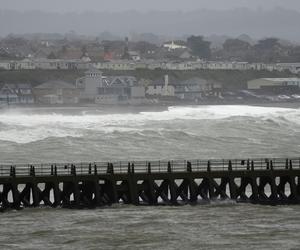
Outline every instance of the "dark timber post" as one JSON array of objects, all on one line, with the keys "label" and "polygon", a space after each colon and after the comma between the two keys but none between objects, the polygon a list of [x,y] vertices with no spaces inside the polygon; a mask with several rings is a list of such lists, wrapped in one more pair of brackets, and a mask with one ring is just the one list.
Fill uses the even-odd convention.
[{"label": "dark timber post", "polygon": [[232,168],[232,162],[233,161],[229,160],[228,165],[228,170],[230,171],[234,170]]},{"label": "dark timber post", "polygon": [[191,174],[192,170],[192,166],[191,162],[188,161],[187,164],[187,172],[190,172]]},{"label": "dark timber post", "polygon": [[197,186],[193,178],[191,176],[189,179],[189,184],[190,196],[190,200],[192,204],[196,203],[197,201],[197,192],[196,194],[197,190],[196,192],[197,188]]},{"label": "dark timber post", "polygon": [[249,172],[250,168],[250,160],[248,158],[247,163],[247,169]]},{"label": "dark timber post", "polygon": [[292,160],[290,160],[289,167],[290,170],[294,169],[293,168]]},{"label": "dark timber post", "polygon": [[[231,199],[236,200],[237,196],[237,190],[236,185],[234,181],[234,179],[231,175],[229,178],[229,183],[230,197]],[[230,172],[233,171],[232,166],[232,162],[233,161],[229,160],[228,165],[228,169]]]},{"label": "dark timber post", "polygon": [[169,179],[168,181],[169,183],[170,197],[171,195],[170,200],[172,205],[176,205],[177,203],[176,187],[177,186],[174,179],[170,178]]},{"label": "dark timber post", "polygon": [[101,202],[101,196],[100,191],[99,180],[96,174],[93,182],[95,194],[94,203],[95,206],[99,206],[102,205]]},{"label": "dark timber post", "polygon": [[256,177],[251,177],[251,183],[252,191],[252,195],[250,197],[251,200],[255,202],[257,202],[259,197],[258,187],[257,184]]},{"label": "dark timber post", "polygon": [[157,203],[157,198],[155,192],[155,187],[154,189],[155,183],[152,177],[150,175],[148,178],[148,182],[147,180],[148,183],[149,195],[148,199],[149,197],[149,204],[152,205],[156,205]]},{"label": "dark timber post", "polygon": [[72,163],[71,174],[73,175],[72,186],[72,190],[74,198],[74,202],[76,206],[79,206],[80,204],[80,193],[78,183],[79,185],[76,175],[77,175],[76,170],[76,165],[73,165]]},{"label": "dark timber post", "polygon": [[53,187],[54,199],[53,207],[56,207],[61,205],[61,192],[59,188],[59,184],[57,180],[56,179],[53,183]]},{"label": "dark timber post", "polygon": [[297,192],[297,187],[295,182],[295,178],[294,176],[290,176],[289,178],[291,193],[290,198],[292,201],[293,202],[297,203],[299,199]]},{"label": "dark timber post", "polygon": [[94,175],[98,175],[97,169],[97,165],[95,163],[94,168]]},{"label": "dark timber post", "polygon": [[11,188],[12,192],[13,206],[14,209],[19,209],[20,207],[20,195],[18,189],[18,185],[16,181],[15,177],[11,177],[13,178],[12,181]]},{"label": "dark timber post", "polygon": [[254,171],[255,167],[254,165],[254,161],[252,159],[251,164],[251,171]]},{"label": "dark timber post", "polygon": [[109,203],[111,204],[118,203],[119,201],[119,199],[117,191],[117,182],[115,178],[114,169],[114,167],[112,163],[108,163],[108,173],[111,175],[105,181],[105,188],[109,198]]},{"label": "dark timber post", "polygon": [[172,172],[171,163],[169,160],[167,168],[168,173],[171,173]]},{"label": "dark timber post", "polygon": [[131,167],[129,162],[128,167],[128,172],[129,170],[128,177],[128,184],[130,200],[132,204],[137,205],[139,204],[139,199],[137,189],[137,179],[135,177],[134,163],[131,164]]}]

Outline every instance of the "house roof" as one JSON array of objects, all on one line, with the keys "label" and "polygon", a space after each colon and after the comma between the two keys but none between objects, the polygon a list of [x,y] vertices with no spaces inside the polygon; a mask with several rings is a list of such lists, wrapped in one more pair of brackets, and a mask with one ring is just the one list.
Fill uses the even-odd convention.
[{"label": "house roof", "polygon": [[137,81],[136,77],[132,76],[110,76],[106,77],[103,77],[103,83],[107,85],[108,86],[113,86],[120,85],[128,87],[128,86],[132,86],[136,85]]},{"label": "house roof", "polygon": [[60,53],[58,53],[58,58],[63,59],[80,59],[83,55],[83,53],[81,49],[79,48],[69,48],[67,49],[65,50],[67,51],[60,51]]},{"label": "house roof", "polygon": [[98,47],[88,47],[87,49],[87,53],[89,57],[92,61],[98,61],[103,59],[104,55],[104,50],[101,46],[100,48]]},{"label": "house roof", "polygon": [[0,55],[6,55],[6,56],[10,54],[8,50],[8,49],[1,47],[0,48]]},{"label": "house roof", "polygon": [[[16,84],[12,84],[8,83],[10,84],[4,84],[0,90],[0,94],[6,94],[20,96],[26,96],[31,95],[31,89],[32,89],[30,84],[22,83]],[[26,90],[26,92],[23,91]],[[30,91],[27,91],[28,90]]]},{"label": "house roof", "polygon": [[32,88],[31,84],[25,83],[19,83],[15,84],[11,83],[7,83],[6,85],[5,83],[3,87],[6,86],[12,89],[30,89]]},{"label": "house roof", "polygon": [[73,84],[65,82],[66,81],[56,80],[50,80],[34,88],[36,89],[74,89],[76,88]]},{"label": "house roof", "polygon": [[33,54],[34,59],[35,58],[39,58],[46,59],[51,52],[55,52],[54,53],[56,52],[51,48],[40,48],[38,51]]},{"label": "house roof", "polygon": [[300,81],[300,78],[261,78],[264,80],[276,82],[293,81]]}]

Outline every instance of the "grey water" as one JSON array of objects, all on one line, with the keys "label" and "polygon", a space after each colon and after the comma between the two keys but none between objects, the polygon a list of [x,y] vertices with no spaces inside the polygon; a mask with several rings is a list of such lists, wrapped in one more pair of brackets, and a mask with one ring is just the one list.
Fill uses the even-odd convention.
[{"label": "grey water", "polygon": [[[27,163],[87,162],[117,160],[156,160],[229,158],[272,157],[298,157],[300,149],[300,104],[283,107],[233,106],[201,106],[153,108],[128,108],[124,109],[90,108],[44,108],[6,109],[0,111],[0,160],[2,164]],[[27,209],[0,214],[0,249],[224,249],[300,249],[299,231],[300,227],[300,206],[280,206],[276,207],[241,204],[227,201],[207,205],[170,207],[140,207],[121,205],[93,210],[75,210],[42,208],[34,209]]]}]

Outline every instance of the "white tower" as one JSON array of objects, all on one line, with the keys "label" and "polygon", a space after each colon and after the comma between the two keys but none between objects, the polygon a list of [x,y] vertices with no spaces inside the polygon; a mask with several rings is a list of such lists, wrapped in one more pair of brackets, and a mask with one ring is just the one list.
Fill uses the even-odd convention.
[{"label": "white tower", "polygon": [[88,98],[93,98],[98,95],[99,89],[99,88],[103,86],[102,77],[102,72],[96,69],[92,68],[91,69],[85,72],[84,83],[84,95]]}]

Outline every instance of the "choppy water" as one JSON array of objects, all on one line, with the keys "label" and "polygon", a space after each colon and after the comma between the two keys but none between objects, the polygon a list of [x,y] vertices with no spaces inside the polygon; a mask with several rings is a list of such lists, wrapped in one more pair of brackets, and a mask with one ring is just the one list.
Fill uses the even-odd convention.
[{"label": "choppy water", "polygon": [[[88,161],[172,159],[272,157],[298,156],[300,149],[300,109],[296,106],[291,108],[240,106],[197,106],[193,107],[171,107],[166,110],[141,112],[137,110],[109,110],[90,108],[66,109],[36,109],[2,110],[0,114],[0,162],[4,163]],[[230,202],[203,206],[163,207],[147,207],[117,206],[110,208],[94,210],[26,209],[20,212],[13,211],[0,215],[0,249],[184,249],[300,249],[299,231],[300,227],[300,206],[267,207],[250,205],[240,205]]]}]

